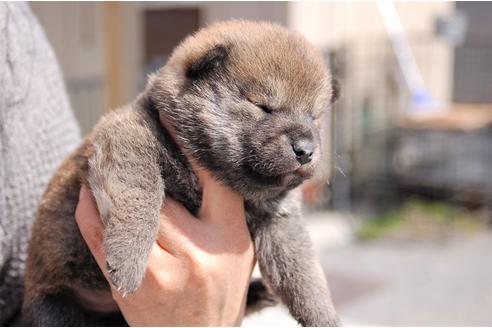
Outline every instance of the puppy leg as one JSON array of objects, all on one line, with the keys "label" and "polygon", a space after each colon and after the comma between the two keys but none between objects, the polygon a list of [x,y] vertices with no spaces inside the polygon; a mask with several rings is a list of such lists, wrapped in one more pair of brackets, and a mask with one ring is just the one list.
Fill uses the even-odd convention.
[{"label": "puppy leg", "polygon": [[262,310],[267,307],[275,306],[278,302],[278,301],[261,279],[255,279],[250,283],[247,296],[246,315],[248,315]]},{"label": "puppy leg", "polygon": [[110,281],[122,295],[135,292],[144,276],[149,253],[156,238],[159,222],[161,206],[164,194],[164,185],[161,177],[160,156],[160,145],[155,136],[151,123],[136,115],[143,115],[139,113],[129,112],[113,119],[101,122],[102,127],[96,135],[93,143],[94,151],[89,160],[88,182],[97,202],[101,217],[105,225],[104,238],[104,248],[106,252],[106,262]]},{"label": "puppy leg", "polygon": [[315,260],[307,231],[299,222],[301,218],[293,216],[283,215],[273,218],[269,224],[264,225],[254,233],[257,258],[263,278],[275,294],[279,296],[282,301],[288,308],[292,316],[303,326],[337,326],[341,324],[333,306],[327,284],[319,263]]},{"label": "puppy leg", "polygon": [[41,293],[33,297],[26,298],[23,306],[21,322],[23,326],[117,326],[128,326],[121,312],[103,313],[93,312],[85,310],[78,302],[73,294],[68,290],[64,290],[56,293]]},{"label": "puppy leg", "polygon": [[89,316],[76,301],[68,291],[60,291],[60,292],[49,294],[39,294],[34,297],[30,298],[24,302],[22,313],[22,324],[25,326],[88,326],[92,324]]}]

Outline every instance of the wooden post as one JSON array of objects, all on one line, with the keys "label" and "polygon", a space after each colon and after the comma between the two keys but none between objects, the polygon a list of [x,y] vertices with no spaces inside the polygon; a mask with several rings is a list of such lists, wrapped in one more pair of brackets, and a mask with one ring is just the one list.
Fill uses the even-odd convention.
[{"label": "wooden post", "polygon": [[105,87],[106,109],[107,111],[112,110],[123,104],[122,85],[122,79],[124,75],[122,72],[122,36],[123,12],[122,3],[117,1],[103,2],[104,49],[105,65]]}]

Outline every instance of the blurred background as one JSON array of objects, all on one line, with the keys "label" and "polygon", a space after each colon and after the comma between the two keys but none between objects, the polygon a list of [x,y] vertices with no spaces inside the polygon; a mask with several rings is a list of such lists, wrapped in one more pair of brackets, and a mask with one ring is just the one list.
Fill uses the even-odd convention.
[{"label": "blurred background", "polygon": [[[327,116],[324,137],[324,159],[318,175],[304,186],[306,220],[329,281],[337,309],[346,325],[422,325],[471,326],[492,325],[492,192],[492,7],[490,2],[228,2],[191,2],[31,2],[31,7],[43,26],[60,62],[73,108],[83,132],[87,133],[104,113],[130,101],[143,89],[148,74],[165,63],[173,48],[187,35],[208,24],[232,18],[272,21],[300,32],[320,50],[342,86],[342,97]],[[282,307],[277,307],[246,319],[244,326],[267,325],[296,326]]]}]

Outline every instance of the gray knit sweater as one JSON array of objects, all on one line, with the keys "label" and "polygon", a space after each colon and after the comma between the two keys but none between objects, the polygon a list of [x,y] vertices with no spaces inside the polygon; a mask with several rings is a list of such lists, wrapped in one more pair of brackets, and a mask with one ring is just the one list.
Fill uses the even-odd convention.
[{"label": "gray knit sweater", "polygon": [[34,220],[37,205],[49,179],[61,161],[79,142],[79,130],[70,108],[59,67],[42,29],[27,5],[23,3],[10,3],[0,2],[0,326],[8,324],[19,309],[22,301],[22,281],[27,242],[31,224]]}]

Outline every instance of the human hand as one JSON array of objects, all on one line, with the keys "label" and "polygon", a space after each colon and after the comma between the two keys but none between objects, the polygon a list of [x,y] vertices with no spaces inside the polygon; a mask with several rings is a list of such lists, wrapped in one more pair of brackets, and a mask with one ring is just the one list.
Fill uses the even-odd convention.
[{"label": "human hand", "polygon": [[[140,286],[135,293],[124,297],[112,287],[112,295],[130,326],[200,326],[239,325],[244,314],[247,291],[254,263],[254,255],[253,244],[246,224],[243,200],[241,196],[220,184],[211,177],[208,171],[196,170],[203,190],[202,207],[196,219],[181,205],[168,197],[163,204],[158,235],[149,256],[146,274]],[[82,187],[80,198],[76,213],[76,221],[85,240],[103,273],[107,277],[102,237],[104,228],[95,203],[86,187]]]}]

